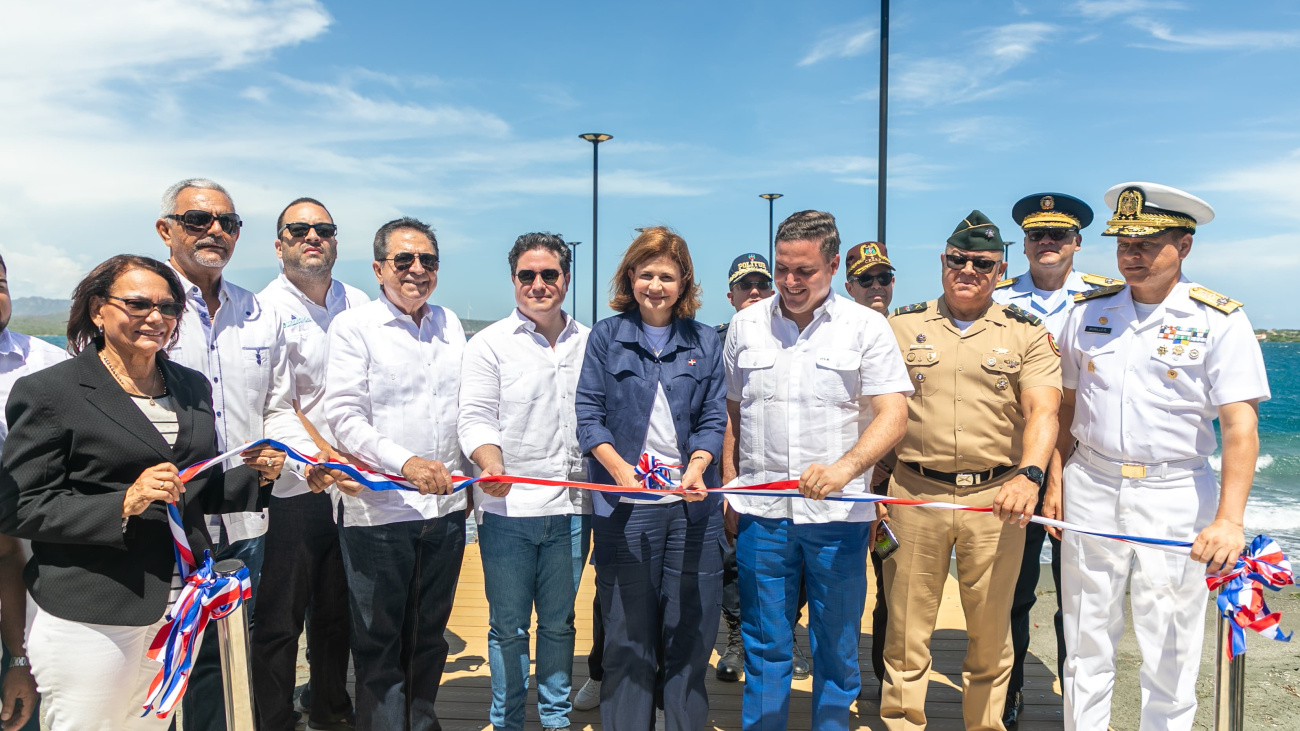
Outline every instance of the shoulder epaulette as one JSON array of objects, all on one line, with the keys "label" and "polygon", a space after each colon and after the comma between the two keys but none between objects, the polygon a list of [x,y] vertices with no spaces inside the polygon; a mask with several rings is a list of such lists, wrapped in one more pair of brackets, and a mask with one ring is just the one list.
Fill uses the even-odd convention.
[{"label": "shoulder epaulette", "polygon": [[1073,302],[1080,303],[1089,300],[1113,295],[1118,293],[1124,289],[1126,285],[1122,283],[1109,286],[1102,287],[1088,291],[1073,294]]},{"label": "shoulder epaulette", "polygon": [[1080,278],[1087,284],[1099,287],[1106,287],[1125,284],[1124,280],[1117,279],[1093,274],[1083,273]]},{"label": "shoulder epaulette", "polygon": [[1041,324],[1041,319],[1016,305],[1005,305],[1005,311],[1016,319],[1034,326]]},{"label": "shoulder epaulette", "polygon": [[1015,284],[1018,280],[1018,277],[1011,277],[1013,278],[1004,279],[1000,281],[995,285],[995,289],[998,289],[1011,286]]},{"label": "shoulder epaulette", "polygon": [[1243,303],[1239,302],[1212,290],[1197,286],[1189,289],[1189,295],[1192,299],[1208,305],[1227,314],[1239,308],[1243,307]]},{"label": "shoulder epaulette", "polygon": [[922,302],[900,307],[894,310],[894,315],[900,315],[925,311],[928,306],[926,302]]}]

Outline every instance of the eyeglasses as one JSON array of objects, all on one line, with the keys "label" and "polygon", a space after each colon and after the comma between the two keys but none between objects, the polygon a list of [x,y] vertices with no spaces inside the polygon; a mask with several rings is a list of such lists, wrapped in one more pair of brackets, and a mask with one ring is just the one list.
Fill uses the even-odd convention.
[{"label": "eyeglasses", "polygon": [[287,230],[292,237],[297,238],[305,237],[311,229],[315,229],[319,237],[324,238],[333,238],[337,231],[337,227],[332,223],[314,223],[295,222],[285,224],[281,229],[281,231]]},{"label": "eyeglasses", "polygon": [[856,278],[857,283],[863,288],[871,288],[874,282],[878,281],[881,287],[886,287],[893,283],[895,274],[892,272],[885,272],[875,275],[864,273],[860,275]]},{"label": "eyeglasses", "polygon": [[997,259],[985,258],[973,258],[959,255],[947,254],[945,256],[946,266],[950,269],[959,271],[964,269],[968,261],[972,264],[975,271],[979,273],[985,274],[993,272],[1001,262]]},{"label": "eyeglasses", "polygon": [[391,261],[394,268],[398,271],[407,271],[412,267],[417,258],[422,268],[429,271],[436,270],[438,266],[439,260],[437,255],[429,253],[421,253],[417,255],[410,252],[402,252],[388,258],[377,260],[380,261]]},{"label": "eyeglasses", "polygon": [[763,278],[763,279],[747,281],[743,280],[737,282],[730,287],[734,290],[747,291],[754,289],[761,291],[769,291],[772,287],[772,283],[770,279]]},{"label": "eyeglasses", "polygon": [[539,272],[531,270],[520,270],[515,273],[516,279],[522,284],[526,286],[531,286],[539,275],[546,285],[553,285],[558,281],[561,275],[561,271],[554,269],[546,269]]},{"label": "eyeglasses", "polygon": [[124,298],[107,294],[107,299],[118,300],[124,304],[118,308],[126,312],[130,316],[140,318],[149,316],[156,309],[165,319],[175,319],[181,315],[184,309],[184,304],[172,301],[156,302],[142,298]]},{"label": "eyeglasses", "polygon": [[165,216],[164,218],[177,221],[187,228],[199,231],[206,231],[210,228],[214,220],[218,221],[223,231],[228,234],[234,234],[242,225],[242,219],[235,213],[226,213],[215,215],[207,211],[199,210],[189,210],[181,214],[173,214]]},{"label": "eyeglasses", "polygon": [[1027,232],[1027,237],[1030,241],[1035,243],[1040,242],[1045,238],[1049,238],[1054,242],[1062,242],[1073,236],[1077,232],[1073,229],[1040,229]]}]

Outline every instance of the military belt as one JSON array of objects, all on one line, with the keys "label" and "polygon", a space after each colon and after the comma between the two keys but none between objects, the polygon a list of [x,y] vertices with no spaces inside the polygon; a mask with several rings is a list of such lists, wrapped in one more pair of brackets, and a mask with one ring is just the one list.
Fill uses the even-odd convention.
[{"label": "military belt", "polygon": [[959,486],[969,486],[981,484],[997,478],[1015,469],[1012,465],[999,466],[978,472],[966,472],[954,473],[942,472],[926,468],[917,463],[911,462],[900,462],[905,466],[927,478]]}]

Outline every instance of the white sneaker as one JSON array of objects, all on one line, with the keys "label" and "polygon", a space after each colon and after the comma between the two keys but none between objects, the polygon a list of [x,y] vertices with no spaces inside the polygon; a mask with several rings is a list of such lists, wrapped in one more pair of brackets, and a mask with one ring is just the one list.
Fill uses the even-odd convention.
[{"label": "white sneaker", "polygon": [[597,708],[600,704],[600,692],[601,682],[588,678],[573,699],[573,708],[580,711],[587,711]]},{"label": "white sneaker", "polygon": [[656,722],[655,727],[656,731],[665,731],[666,727],[666,722],[665,711],[662,709],[656,709]]}]

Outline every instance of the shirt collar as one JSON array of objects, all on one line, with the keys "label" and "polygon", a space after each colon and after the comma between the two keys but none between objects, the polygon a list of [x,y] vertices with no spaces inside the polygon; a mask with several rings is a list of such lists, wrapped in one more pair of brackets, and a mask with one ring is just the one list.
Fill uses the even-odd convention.
[{"label": "shirt collar", "polygon": [[[514,319],[516,324],[514,332],[527,331],[525,332],[536,333],[536,323],[525,315],[517,307],[512,310],[510,317]],[[577,332],[577,322],[565,312],[561,311],[561,315],[564,319],[564,324],[557,342],[561,341],[573,334]]]},{"label": "shirt collar", "polygon": [[[324,310],[329,313],[337,313],[345,303],[345,290],[342,283],[332,278],[326,297]],[[282,269],[276,280],[277,285],[297,298],[307,307],[317,309],[323,309],[314,302],[295,284],[285,275]]]},{"label": "shirt collar", "polygon": [[[379,299],[383,302],[388,312],[388,317],[381,321],[385,323],[404,320],[414,325],[414,318],[398,309],[387,296],[382,286],[380,288]],[[430,317],[432,313],[432,309],[427,301],[423,305],[423,316],[420,323],[422,323]]]},{"label": "shirt collar", "polygon": [[[1036,288],[1031,272],[1027,269],[1025,272],[1015,277],[1015,283],[1007,287],[1014,296],[1030,296]],[[1089,291],[1094,288],[1087,284],[1082,278],[1082,273],[1072,268],[1065,281],[1062,288],[1071,294]]]},{"label": "shirt collar", "polygon": [[[833,317],[837,306],[837,302],[840,298],[832,287],[824,301],[814,310],[812,321],[816,321],[824,314],[829,318]],[[790,320],[790,318],[786,317],[780,307],[781,296],[779,290],[775,295],[769,298],[771,302],[769,306],[771,314],[775,318]]]},{"label": "shirt collar", "polygon": [[1185,276],[1180,276],[1179,281],[1162,303],[1166,310],[1189,314],[1195,312],[1198,308],[1197,304],[1190,298],[1189,291],[1192,284]]},{"label": "shirt collar", "polygon": [[[206,305],[200,288],[188,280],[180,270],[173,266],[170,260],[166,263],[178,277],[186,294],[186,297],[204,304],[204,309],[206,309]],[[218,293],[218,298],[222,305],[226,304],[232,298],[228,289],[228,283],[222,275],[220,282]]]},{"label": "shirt collar", "polygon": [[7,328],[0,333],[0,355],[8,355],[13,354],[26,355],[25,350],[17,337],[14,336],[12,331]]}]

